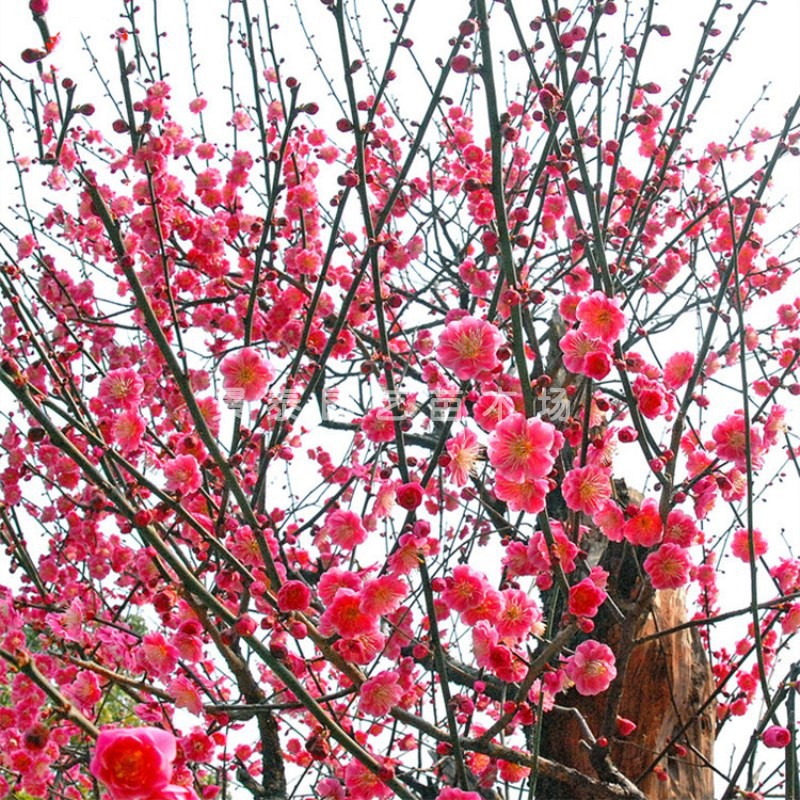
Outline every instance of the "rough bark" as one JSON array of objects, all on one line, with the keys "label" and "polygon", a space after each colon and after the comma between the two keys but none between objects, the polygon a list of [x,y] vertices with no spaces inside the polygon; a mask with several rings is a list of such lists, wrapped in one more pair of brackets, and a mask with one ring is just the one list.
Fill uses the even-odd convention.
[{"label": "rough bark", "polygon": [[[713,681],[707,660],[695,629],[688,629],[635,647],[631,656],[622,686],[619,715],[637,722],[638,728],[626,738],[617,737],[611,740],[609,752],[612,761],[624,775],[634,781],[650,800],[708,800],[713,797],[713,774],[710,768],[714,739],[714,704],[698,715],[698,710],[713,691]],[[582,742],[583,735],[574,714],[556,712],[544,718],[542,754],[589,775],[593,773],[588,749]],[[644,636],[685,622],[688,617],[682,591],[656,592],[652,607],[636,636]],[[561,704],[578,710],[594,733],[601,729],[609,700],[608,693],[593,697],[582,697],[572,690]],[[688,752],[682,756],[673,747],[658,764],[667,780],[660,780],[654,771],[642,776],[656,756],[690,719],[694,720],[678,741]],[[537,796],[543,800],[577,799],[574,789],[550,780],[543,780]],[[619,635],[611,627],[605,639],[614,647],[619,644]]]}]

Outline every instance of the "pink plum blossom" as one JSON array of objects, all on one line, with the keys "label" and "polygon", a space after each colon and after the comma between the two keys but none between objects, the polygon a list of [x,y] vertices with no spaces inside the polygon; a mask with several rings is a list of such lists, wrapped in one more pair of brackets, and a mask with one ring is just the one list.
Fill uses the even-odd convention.
[{"label": "pink plum blossom", "polygon": [[197,460],[192,455],[181,455],[167,461],[164,465],[164,474],[166,478],[166,487],[168,491],[178,491],[184,494],[190,494],[197,491],[202,484],[202,475]]},{"label": "pink plum blossom", "polygon": [[172,772],[172,765],[177,753],[175,736],[166,731],[151,727],[142,727],[100,731],[90,765],[90,772],[109,789],[116,800],[143,800],[168,786]]},{"label": "pink plum blossom", "polygon": [[695,358],[693,354],[689,352],[678,352],[669,357],[664,367],[663,374],[664,385],[669,389],[673,390],[677,390],[688,382],[692,374],[695,362]]},{"label": "pink plum blossom", "polygon": [[144,387],[144,381],[136,371],[130,368],[121,368],[109,372],[101,381],[98,393],[98,398],[112,408],[121,409],[134,409],[139,405]]},{"label": "pink plum blossom", "polygon": [[515,413],[498,424],[490,437],[488,451],[489,461],[503,478],[515,482],[545,478],[552,467],[555,459],[554,446],[557,442],[554,426],[535,418],[527,419],[523,414]]},{"label": "pink plum blossom", "polygon": [[[731,553],[746,564],[751,561],[750,555],[749,536],[747,529],[737,529],[734,533],[731,542]],[[755,529],[752,531],[753,539],[753,548],[755,557],[758,558],[766,554],[768,547],[767,542],[760,530]]]},{"label": "pink plum blossom", "polygon": [[661,541],[663,533],[663,526],[660,516],[657,502],[652,499],[646,499],[638,510],[623,526],[623,535],[632,544],[645,547],[649,547]]},{"label": "pink plum blossom", "polygon": [[248,402],[256,401],[263,397],[269,385],[275,378],[275,371],[263,355],[253,348],[247,347],[228,355],[220,365],[220,371],[223,376],[223,388],[227,389],[232,399],[241,399]]},{"label": "pink plum blossom", "polygon": [[765,729],[762,735],[762,740],[767,747],[774,748],[786,748],[790,743],[792,738],[791,733],[787,728],[781,726],[773,725]]},{"label": "pink plum blossom", "polygon": [[593,640],[587,640],[579,645],[573,655],[567,659],[565,668],[568,676],[575,683],[575,687],[579,694],[586,696],[599,694],[605,691],[616,676],[615,660],[613,652],[608,646]]},{"label": "pink plum blossom", "polygon": [[562,492],[567,506],[574,511],[581,511],[590,515],[596,514],[611,496],[611,485],[607,470],[590,465],[583,467],[577,467],[571,470],[565,475],[562,485]]},{"label": "pink plum blossom", "polygon": [[469,429],[465,429],[451,438],[447,443],[446,448],[450,460],[447,467],[450,478],[456,486],[464,486],[468,481],[470,471],[478,458],[480,450],[476,434]]},{"label": "pink plum blossom", "polygon": [[[747,469],[748,450],[745,420],[743,414],[738,413],[729,416],[722,422],[715,426],[712,432],[713,439],[716,446],[716,453],[718,457],[732,462],[741,469]],[[759,467],[763,463],[762,452],[763,448],[761,435],[755,427],[751,426],[749,430],[749,454],[752,466]]]},{"label": "pink plum blossom", "polygon": [[580,301],[576,308],[576,316],[581,328],[590,338],[597,339],[608,345],[618,340],[626,324],[625,314],[620,310],[618,301],[599,291],[595,291]]},{"label": "pink plum blossom", "polygon": [[549,486],[547,481],[543,479],[518,482],[509,480],[499,474],[495,481],[494,491],[497,498],[506,502],[510,511],[524,511],[531,514],[537,514],[545,508],[546,498]]},{"label": "pink plum blossom", "polygon": [[586,578],[569,588],[568,609],[572,615],[585,617],[594,617],[607,596],[606,592],[602,589],[590,578]]},{"label": "pink plum blossom", "polygon": [[478,606],[483,599],[486,591],[486,579],[467,565],[458,565],[453,570],[451,582],[442,594],[442,601],[450,608],[459,613]]},{"label": "pink plum blossom", "polygon": [[362,713],[378,717],[383,717],[398,703],[403,694],[403,689],[399,682],[399,673],[395,670],[388,670],[379,673],[363,683],[359,690],[359,709]]},{"label": "pink plum blossom", "polygon": [[337,510],[330,513],[326,519],[323,531],[330,539],[333,544],[347,551],[351,550],[366,541],[368,535],[361,517],[353,511],[345,510]]},{"label": "pink plum blossom", "polygon": [[649,576],[654,589],[676,589],[687,584],[689,577],[691,564],[688,553],[684,548],[674,543],[667,542],[663,544],[655,551],[647,556],[642,567]]},{"label": "pink plum blossom", "polygon": [[494,370],[498,366],[497,349],[504,340],[496,327],[490,323],[470,316],[466,316],[449,323],[441,334],[436,352],[439,362],[446,368],[452,370],[459,380],[469,380]]}]

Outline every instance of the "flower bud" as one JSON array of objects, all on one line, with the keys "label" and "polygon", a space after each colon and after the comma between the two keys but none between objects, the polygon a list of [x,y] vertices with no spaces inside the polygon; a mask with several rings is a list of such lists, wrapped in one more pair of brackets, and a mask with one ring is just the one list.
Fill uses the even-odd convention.
[{"label": "flower bud", "polygon": [[762,735],[762,739],[766,747],[781,749],[787,747],[791,741],[791,733],[787,728],[780,726],[774,725],[767,728]]}]

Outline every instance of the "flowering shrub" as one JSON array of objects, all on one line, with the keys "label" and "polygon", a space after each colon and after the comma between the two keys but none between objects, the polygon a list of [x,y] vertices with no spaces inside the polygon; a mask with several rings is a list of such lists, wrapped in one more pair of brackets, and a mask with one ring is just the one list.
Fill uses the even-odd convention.
[{"label": "flowering shrub", "polygon": [[[799,448],[794,431],[800,353],[796,237],[782,238],[780,196],[769,188],[798,154],[797,102],[782,116],[757,108],[771,127],[702,128],[709,97],[758,4],[711,2],[684,72],[666,54],[669,10],[608,2],[570,7],[505,2],[363,4],[324,0],[314,14],[303,4],[119,2],[123,21],[110,38],[77,40],[70,14],[89,27],[89,11],[36,0],[14,6],[23,50],[2,58],[0,92],[10,148],[1,168],[10,198],[0,226],[0,381],[4,421],[0,459],[0,795],[81,799],[104,787],[111,800],[211,800],[215,797],[474,800],[491,796],[632,798],[767,796],[779,779],[797,793],[795,704],[799,668],[786,660],[800,626],[800,578],[795,519],[773,514],[795,497]],[[746,743],[712,769],[714,740],[747,714]],[[769,779],[747,765],[776,747],[790,754]]]}]

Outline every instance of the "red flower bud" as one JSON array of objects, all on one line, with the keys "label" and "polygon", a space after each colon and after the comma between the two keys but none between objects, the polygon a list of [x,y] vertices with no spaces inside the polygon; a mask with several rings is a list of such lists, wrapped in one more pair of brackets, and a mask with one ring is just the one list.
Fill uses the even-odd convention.
[{"label": "red flower bud", "polygon": [[630,443],[638,439],[638,432],[634,429],[630,427],[621,428],[618,434],[619,441],[623,443]]},{"label": "red flower bud", "polygon": [[466,73],[473,67],[473,63],[469,57],[462,54],[460,54],[453,57],[450,62],[451,69],[457,73]]},{"label": "red flower bud", "polygon": [[244,637],[251,636],[254,634],[257,628],[257,624],[251,616],[244,614],[235,623],[234,628],[239,635]]},{"label": "red flower bud", "polygon": [[787,747],[791,741],[791,733],[787,728],[780,726],[774,725],[767,728],[762,735],[762,740],[767,747],[781,749]]},{"label": "red flower bud", "polygon": [[135,513],[134,518],[134,524],[138,527],[145,527],[153,521],[153,513],[149,510],[143,509]]},{"label": "red flower bud", "polygon": [[46,56],[46,52],[42,50],[31,48],[26,48],[21,54],[22,61],[27,64],[38,62]]},{"label": "red flower bud", "polygon": [[407,483],[398,488],[396,495],[397,502],[403,508],[410,511],[415,509],[421,504],[423,497],[423,489],[420,483],[415,481]]},{"label": "red flower bud", "polygon": [[286,612],[293,611],[306,611],[310,605],[311,597],[311,591],[304,583],[298,580],[288,580],[281,588],[278,593],[277,598],[278,608],[282,611]]}]

